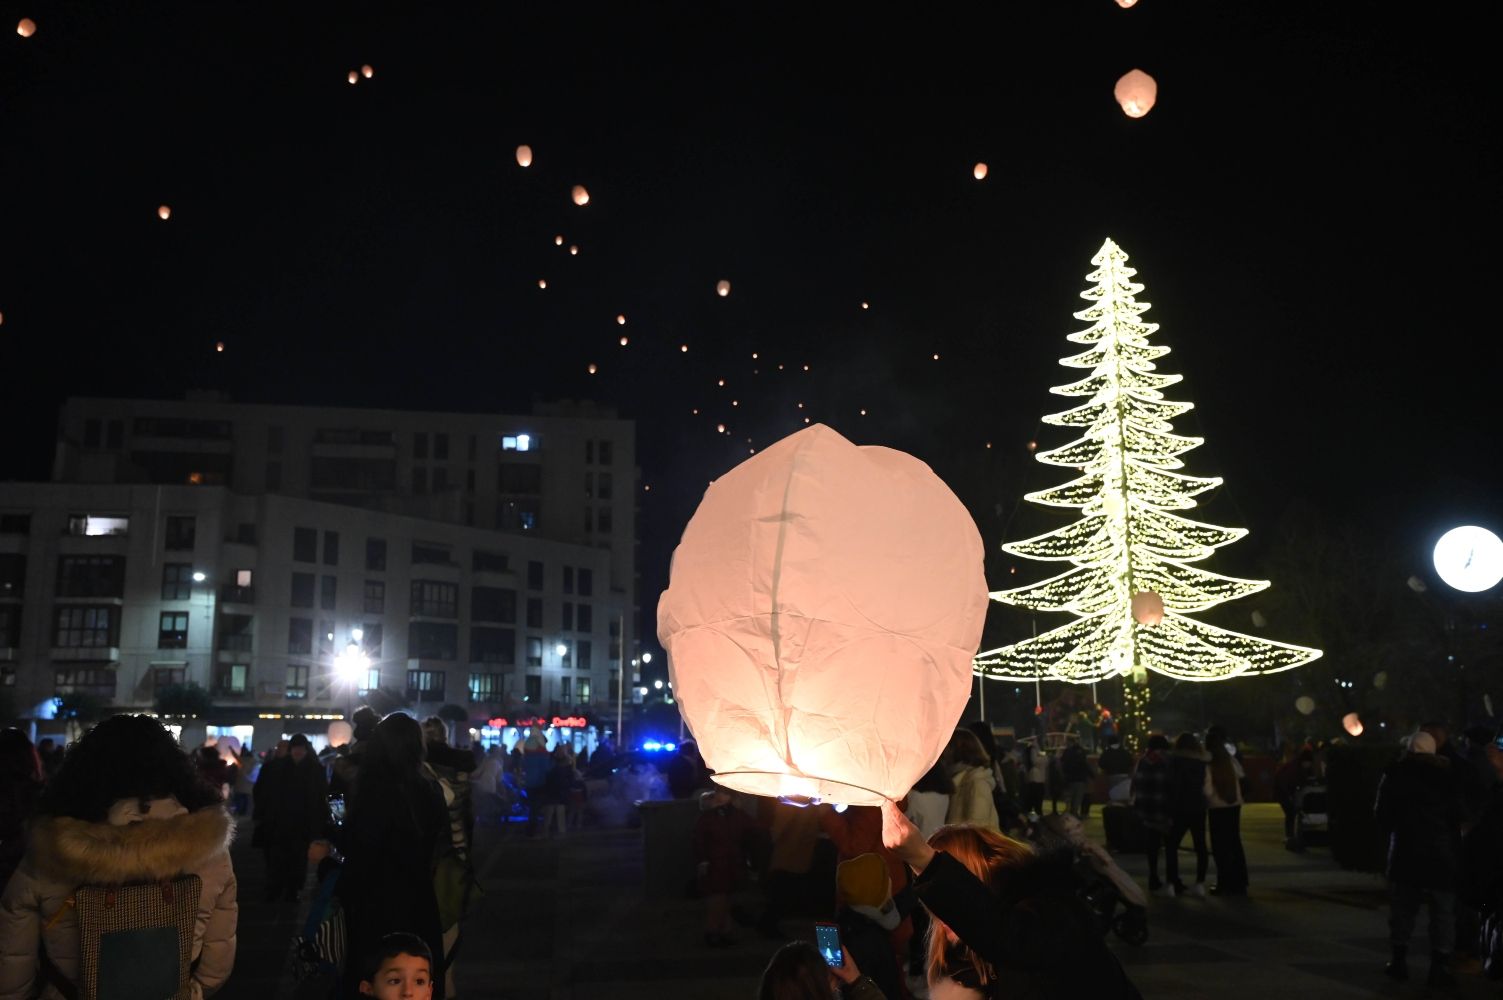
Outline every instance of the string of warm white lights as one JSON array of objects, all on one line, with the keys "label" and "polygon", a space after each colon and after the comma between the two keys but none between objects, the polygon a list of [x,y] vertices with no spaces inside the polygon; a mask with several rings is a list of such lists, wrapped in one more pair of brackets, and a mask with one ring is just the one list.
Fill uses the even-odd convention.
[{"label": "string of warm white lights", "polygon": [[[1195,682],[1288,670],[1321,656],[1320,651],[1209,626],[1186,616],[1266,588],[1269,582],[1228,577],[1190,565],[1246,535],[1246,530],[1196,522],[1173,512],[1194,509],[1197,497],[1220,484],[1221,479],[1186,476],[1180,456],[1203,443],[1202,439],[1173,434],[1170,422],[1194,406],[1164,399],[1161,390],[1180,381],[1182,376],[1158,373],[1155,362],[1170,350],[1147,342],[1158,326],[1140,319],[1150,305],[1135,298],[1143,289],[1122,250],[1109,238],[1092,260],[1091,287],[1081,295],[1093,305],[1073,315],[1091,326],[1067,338],[1089,349],[1060,362],[1067,367],[1090,369],[1088,377],[1050,390],[1058,395],[1088,398],[1084,404],[1043,418],[1047,423],[1085,429],[1082,438],[1035,455],[1041,463],[1075,469],[1079,477],[1056,487],[1027,494],[1026,499],[1042,505],[1080,510],[1080,519],[1036,537],[1004,544],[1005,552],[1040,561],[1069,562],[1071,569],[1043,581],[991,594],[994,600],[1034,610],[1071,613],[1076,620],[1037,636],[979,654],[974,663],[979,674],[1010,680],[1054,679],[1083,684],[1121,675],[1131,678],[1128,712],[1146,724],[1148,671]],[[1157,595],[1147,612],[1134,615],[1134,595]]]}]

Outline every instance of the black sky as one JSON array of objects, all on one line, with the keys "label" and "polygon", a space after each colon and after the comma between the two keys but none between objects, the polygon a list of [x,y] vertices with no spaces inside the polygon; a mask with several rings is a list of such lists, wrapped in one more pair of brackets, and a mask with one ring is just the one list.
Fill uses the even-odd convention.
[{"label": "black sky", "polygon": [[[1023,451],[1054,398],[1091,254],[1110,235],[1131,254],[1183,385],[1170,395],[1198,403],[1178,429],[1208,437],[1188,471],[1227,477],[1206,516],[1252,527],[1251,552],[1293,500],[1374,524],[1384,543],[1423,549],[1455,519],[1503,527],[1497,436],[1499,351],[1493,237],[1499,221],[1498,93],[1482,6],[1385,13],[1369,2],[1288,3],[1038,0],[936,8],[793,4],[63,4],[3,5],[8,22],[35,17],[37,35],[0,37],[5,217],[0,236],[0,358],[7,372],[0,477],[45,477],[55,408],[70,393],[176,397],[189,387],[220,387],[242,401],[513,411],[541,398],[600,398],[638,421],[644,494],[643,603],[649,618],[670,549],[707,480],[812,416],[859,442],[903,447],[930,462],[970,505],[992,549],[1020,494],[1055,480]],[[1127,120],[1110,98],[1113,81],[1136,65],[1158,78],[1159,104],[1145,119]],[[344,74],[366,62],[376,75],[351,87]],[[512,154],[525,141],[537,159],[523,171]],[[582,210],[568,199],[577,182],[593,196]],[[555,233],[581,248],[577,258],[552,245]]]}]

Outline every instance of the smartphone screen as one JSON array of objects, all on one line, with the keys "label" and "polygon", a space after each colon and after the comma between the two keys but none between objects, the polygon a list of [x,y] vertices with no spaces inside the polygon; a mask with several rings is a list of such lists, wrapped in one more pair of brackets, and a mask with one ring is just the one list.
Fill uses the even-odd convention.
[{"label": "smartphone screen", "polygon": [[828,965],[833,968],[839,968],[843,966],[844,962],[838,928],[834,923],[815,923],[817,948]]}]

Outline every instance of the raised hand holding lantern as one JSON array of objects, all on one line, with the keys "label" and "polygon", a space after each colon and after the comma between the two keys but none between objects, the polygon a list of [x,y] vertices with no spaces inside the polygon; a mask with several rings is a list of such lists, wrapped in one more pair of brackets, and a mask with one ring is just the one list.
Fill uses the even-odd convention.
[{"label": "raised hand holding lantern", "polygon": [[971,693],[971,658],[979,642],[987,600],[982,543],[968,511],[927,466],[905,453],[878,447],[857,447],[824,425],[815,425],[772,445],[711,484],[674,554],[669,586],[658,606],[658,636],[669,655],[670,673],[678,705],[719,785],[755,795],[807,797],[868,806],[899,797],[939,758]]}]

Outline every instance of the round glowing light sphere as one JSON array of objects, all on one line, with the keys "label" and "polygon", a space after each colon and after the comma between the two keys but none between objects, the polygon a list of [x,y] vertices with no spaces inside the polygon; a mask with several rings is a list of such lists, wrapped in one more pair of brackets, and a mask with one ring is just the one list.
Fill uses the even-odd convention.
[{"label": "round glowing light sphere", "polygon": [[554,242],[556,246],[563,246],[564,242],[564,237],[561,235],[556,235]]},{"label": "round glowing light sphere", "polygon": [[864,301],[860,303],[860,308],[864,311],[869,309],[869,303]]},{"label": "round glowing light sphere", "polygon": [[352,70],[347,75],[347,82],[352,85],[357,84],[359,80],[359,75],[358,71]]},{"label": "round glowing light sphere", "polygon": [[936,361],[940,360],[940,356],[937,352],[932,355],[932,360]]},{"label": "round glowing light sphere", "polygon": [[372,79],[374,71],[372,65],[368,64],[363,64],[360,71],[362,76],[366,79]]},{"label": "round glowing light sphere", "polygon": [[1436,544],[1433,554],[1433,562],[1437,573],[1445,583],[1457,590],[1470,593],[1486,592],[1503,580],[1503,540],[1486,528],[1469,525],[1454,528],[1444,534]]},{"label": "round glowing light sphere", "polygon": [[571,245],[568,251],[571,256],[577,256],[579,252],[579,249],[577,245]]},{"label": "round glowing light sphere", "polygon": [[689,349],[687,344],[681,344],[680,349],[681,353],[687,353]]},{"label": "round glowing light sphere", "polygon": [[165,221],[170,218],[172,211],[171,207],[167,204],[163,204],[158,207],[157,212],[159,219]]},{"label": "round glowing light sphere", "polygon": [[596,364],[592,363],[587,366],[587,370],[588,374],[592,375],[597,374],[598,370],[598,366]]},{"label": "round glowing light sphere", "polygon": [[16,31],[18,35],[24,38],[29,38],[33,36],[37,29],[36,23],[32,19],[23,17],[18,23]]},{"label": "round glowing light sphere", "polygon": [[327,740],[329,745],[336,748],[350,743],[353,738],[353,727],[348,721],[337,720],[330,723],[327,730]]},{"label": "round glowing light sphere", "polygon": [[1344,715],[1342,722],[1344,730],[1352,737],[1360,737],[1364,731],[1364,726],[1357,712],[1354,712]]},{"label": "round glowing light sphere", "polygon": [[223,353],[225,349],[225,345],[223,341],[218,341],[220,342],[216,342],[215,349],[217,353]]},{"label": "round glowing light sphere", "polygon": [[1133,118],[1141,118],[1149,112],[1156,102],[1157,85],[1153,77],[1138,69],[1133,69],[1119,79],[1114,88],[1114,96],[1126,115]]},{"label": "round glowing light sphere", "polygon": [[626,323],[626,318],[624,314],[618,314],[616,318],[617,325],[624,326]]},{"label": "round glowing light sphere", "polygon": [[1161,623],[1164,615],[1164,606],[1161,596],[1153,591],[1143,591],[1133,594],[1131,601],[1131,609],[1134,620],[1145,626],[1155,626]]},{"label": "round glowing light sphere", "polygon": [[571,195],[573,202],[577,206],[585,206],[590,200],[590,196],[584,185],[575,185],[572,189]]},{"label": "round glowing light sphere", "polygon": [[539,289],[547,289],[547,283],[545,279],[539,279],[537,283]]},{"label": "round glowing light sphere", "polygon": [[977,162],[973,168],[973,178],[979,181],[985,179],[989,171],[988,165],[983,162]]},{"label": "round glowing light sphere", "polygon": [[730,281],[722,279],[717,282],[716,289],[717,296],[724,297],[730,295],[731,286]]},{"label": "round glowing light sphere", "polygon": [[629,342],[629,338],[625,336],[619,337],[619,344],[623,347],[627,346]]},{"label": "round glowing light sphere", "polygon": [[726,431],[726,426],[722,423],[717,425],[717,433],[724,434]]},{"label": "round glowing light sphere", "polygon": [[533,161],[533,152],[530,145],[522,144],[517,147],[515,155],[519,166],[525,168],[530,167]]},{"label": "round glowing light sphere", "polygon": [[1313,712],[1316,706],[1313,698],[1307,695],[1301,695],[1295,701],[1296,710],[1302,715],[1308,716]]},{"label": "round glowing light sphere", "polygon": [[971,658],[979,642],[987,601],[982,542],[967,509],[925,464],[906,454],[882,447],[858,447],[821,424],[777,441],[710,484],[672,559],[669,586],[658,604],[658,638],[668,653],[671,683],[684,717],[719,785],[755,795],[806,797],[864,806],[901,798],[938,759],[964,710],[972,689]]}]

